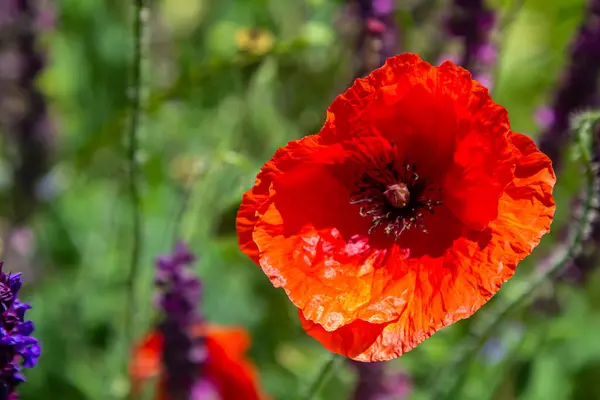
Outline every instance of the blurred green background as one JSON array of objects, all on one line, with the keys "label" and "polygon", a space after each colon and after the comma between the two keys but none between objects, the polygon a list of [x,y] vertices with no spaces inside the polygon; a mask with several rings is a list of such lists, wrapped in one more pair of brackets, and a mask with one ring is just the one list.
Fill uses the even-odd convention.
[{"label": "blurred green background", "polygon": [[[338,0],[165,0],[152,2],[146,23],[143,66],[143,110],[138,157],[143,229],[140,270],[134,284],[139,311],[133,317],[136,338],[151,328],[157,316],[152,305],[154,257],[170,251],[176,238],[183,238],[200,258],[196,268],[206,287],[201,309],[210,322],[246,326],[254,338],[249,356],[257,364],[264,389],[275,399],[293,399],[306,388],[329,354],[300,328],[294,307],[237,248],[234,218],[243,192],[250,187],[260,166],[285,142],[319,130],[328,104],[353,81],[352,57],[357,23]],[[44,352],[37,367],[26,372],[29,381],[20,388],[23,400],[40,399],[89,400],[122,399],[129,391],[126,368],[129,356],[124,328],[128,317],[126,281],[130,264],[133,227],[127,185],[126,132],[128,120],[128,80],[132,51],[132,7],[127,0],[58,0],[56,26],[38,37],[50,60],[38,82],[48,101],[55,130],[55,163],[45,183],[44,201],[26,227],[33,233],[24,249],[5,259],[9,268],[25,265],[27,283],[22,296],[34,305],[28,316],[35,321]],[[593,273],[584,284],[547,283],[537,295],[539,303],[554,303],[555,307],[526,305],[512,311],[493,339],[471,361],[458,399],[518,399],[529,400],[600,399],[600,275]],[[534,110],[548,101],[567,59],[567,47],[585,11],[583,0],[496,0],[491,3],[503,18],[504,29],[495,37],[502,49],[492,97],[508,109],[514,129],[535,136]],[[406,371],[413,379],[412,399],[426,399],[432,376],[451,362],[473,319],[485,318],[487,305],[472,318],[442,330],[413,351],[389,363],[389,368]],[[438,55],[461,46],[439,30],[445,2],[432,0],[424,11],[419,0],[396,1],[404,51],[418,52],[435,64]],[[559,226],[568,222],[570,199],[578,188],[575,166],[568,166],[557,187],[558,211],[553,231],[497,297],[510,297],[556,240]],[[320,394],[323,400],[347,399],[356,377],[350,367],[338,371]],[[15,244],[4,243],[5,254]]]}]

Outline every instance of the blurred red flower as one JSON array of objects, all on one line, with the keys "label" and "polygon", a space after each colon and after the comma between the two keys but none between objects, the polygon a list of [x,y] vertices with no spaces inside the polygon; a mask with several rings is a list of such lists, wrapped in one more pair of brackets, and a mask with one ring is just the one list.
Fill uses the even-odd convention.
[{"label": "blurred red flower", "polygon": [[[207,354],[207,359],[198,372],[201,385],[197,388],[198,398],[215,398],[206,396],[206,391],[211,391],[220,400],[268,400],[268,397],[262,394],[255,368],[244,356],[250,344],[250,339],[245,329],[232,327],[221,327],[213,325],[202,324],[195,327],[194,335],[203,338]],[[132,391],[134,395],[139,394],[143,383],[148,380],[158,378],[158,385],[155,400],[171,400],[166,392],[165,377],[161,364],[161,356],[163,348],[163,339],[159,331],[152,331],[136,346],[129,368],[132,385]]]},{"label": "blurred red flower", "polygon": [[328,110],[326,121],[319,134],[292,141],[278,150],[259,172],[254,187],[244,195],[237,221],[240,248],[262,268],[275,287],[282,287],[298,309],[304,329],[328,349],[360,361],[386,360],[402,355],[446,325],[470,316],[491,298],[513,274],[518,262],[528,255],[549,230],[555,208],[552,192],[556,179],[550,161],[527,136],[511,131],[506,110],[492,101],[487,89],[472,79],[470,73],[448,61],[435,68],[412,53],[389,58],[384,66],[363,79],[357,79],[350,89],[336,98]]}]

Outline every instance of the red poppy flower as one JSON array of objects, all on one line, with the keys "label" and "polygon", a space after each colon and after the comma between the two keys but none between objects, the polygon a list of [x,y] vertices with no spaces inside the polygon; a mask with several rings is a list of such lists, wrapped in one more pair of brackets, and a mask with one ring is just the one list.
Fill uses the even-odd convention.
[{"label": "red poppy flower", "polygon": [[[200,389],[210,388],[215,392],[219,400],[268,400],[261,392],[254,366],[243,357],[249,346],[250,339],[246,331],[240,328],[222,327],[211,325],[198,325],[195,329],[194,335],[204,336],[204,342],[208,356],[206,363],[202,365],[199,375],[205,384]],[[170,400],[165,390],[166,385],[161,370],[161,355],[163,347],[163,338],[159,332],[153,331],[146,336],[136,347],[130,367],[130,374],[132,381],[132,390],[134,394],[139,393],[143,382],[155,378],[159,379],[155,400]]]},{"label": "red poppy flower", "polygon": [[530,253],[550,227],[555,207],[552,191],[556,179],[550,161],[527,136],[511,131],[506,110],[492,101],[487,90],[471,78],[470,73],[448,61],[435,68],[411,53],[389,58],[384,66],[363,79],[358,79],[348,91],[337,97],[328,110],[326,121],[319,134],[292,141],[278,151],[260,170],[254,187],[244,195],[237,221],[240,248],[262,268],[275,287],[282,287],[298,309],[303,328],[331,351],[362,361],[388,360],[402,355],[446,325],[469,316],[486,303],[513,274],[518,262]]}]

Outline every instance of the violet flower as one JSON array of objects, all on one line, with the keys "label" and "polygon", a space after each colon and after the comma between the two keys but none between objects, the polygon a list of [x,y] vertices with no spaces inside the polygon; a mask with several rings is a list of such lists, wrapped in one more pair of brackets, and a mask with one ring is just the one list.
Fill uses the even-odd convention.
[{"label": "violet flower", "polygon": [[2,89],[0,96],[0,128],[15,148],[16,157],[13,172],[14,191],[12,201],[12,211],[11,216],[15,224],[19,225],[29,217],[36,205],[36,184],[48,172],[50,165],[50,138],[52,129],[48,119],[46,103],[44,97],[36,87],[37,76],[43,70],[45,62],[43,55],[40,51],[37,41],[40,28],[44,28],[47,11],[38,9],[39,1],[29,0],[2,0],[0,4],[0,85]]},{"label": "violet flower", "polygon": [[356,369],[358,373],[358,378],[353,397],[354,400],[400,400],[409,396],[412,388],[412,383],[408,375],[402,372],[391,373],[387,373],[385,367],[385,363],[381,362],[366,363],[364,362],[350,361]]},{"label": "violet flower", "polygon": [[31,336],[34,326],[32,322],[24,320],[25,312],[32,307],[27,303],[21,303],[17,296],[21,286],[21,274],[2,273],[2,262],[0,262],[0,306],[1,310],[0,333],[0,400],[18,399],[16,390],[17,386],[26,380],[21,371],[21,367],[30,368],[35,366],[41,353],[41,348],[38,340]]},{"label": "violet flower", "polygon": [[597,81],[600,70],[600,0],[590,0],[587,7],[585,20],[580,27],[571,46],[570,58],[551,103],[547,109],[542,108],[539,114],[545,118],[540,118],[541,122],[547,126],[540,138],[539,143],[540,149],[552,159],[555,171],[561,168],[560,154],[569,137],[569,118],[572,112],[591,105],[594,101],[597,93]]},{"label": "violet flower", "polygon": [[493,84],[491,76],[491,72],[497,60],[497,49],[491,40],[491,33],[494,27],[496,17],[494,13],[486,7],[484,0],[453,0],[453,2],[449,16],[446,20],[446,27],[449,33],[454,36],[462,39],[464,43],[464,49],[458,64],[472,73],[473,77],[489,89]]},{"label": "violet flower", "polygon": [[393,56],[397,53],[398,41],[398,30],[395,22],[394,15],[395,7],[394,0],[357,0],[358,9],[362,25],[358,45],[359,62],[360,66],[357,75],[364,76],[383,65],[386,59]]},{"label": "violet flower", "polygon": [[178,243],[172,254],[160,257],[156,261],[157,266],[155,282],[159,289],[157,304],[164,312],[164,318],[158,327],[164,338],[164,350],[162,356],[162,362],[166,377],[167,392],[172,400],[188,400],[197,386],[199,379],[198,371],[205,359],[206,355],[202,339],[192,335],[192,327],[201,322],[203,318],[197,310],[197,306],[201,299],[202,290],[200,280],[194,276],[189,267],[196,259],[183,243]]}]

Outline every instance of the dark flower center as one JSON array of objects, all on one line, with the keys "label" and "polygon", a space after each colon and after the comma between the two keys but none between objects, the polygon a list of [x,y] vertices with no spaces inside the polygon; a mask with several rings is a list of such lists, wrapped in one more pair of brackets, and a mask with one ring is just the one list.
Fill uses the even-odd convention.
[{"label": "dark flower center", "polygon": [[384,229],[385,233],[397,240],[403,232],[413,229],[418,229],[427,235],[428,231],[423,223],[424,213],[434,214],[434,209],[441,204],[441,188],[436,188],[431,181],[419,175],[416,166],[405,161],[402,165],[392,161],[385,163],[381,157],[378,165],[368,168],[362,175],[351,196],[350,204],[361,204],[360,216],[372,218],[372,224],[368,232],[370,234],[380,227]]},{"label": "dark flower center", "polygon": [[407,185],[403,182],[400,182],[389,185],[384,193],[384,195],[389,203],[393,206],[397,208],[401,208],[405,207],[408,203],[410,199],[410,192]]}]

